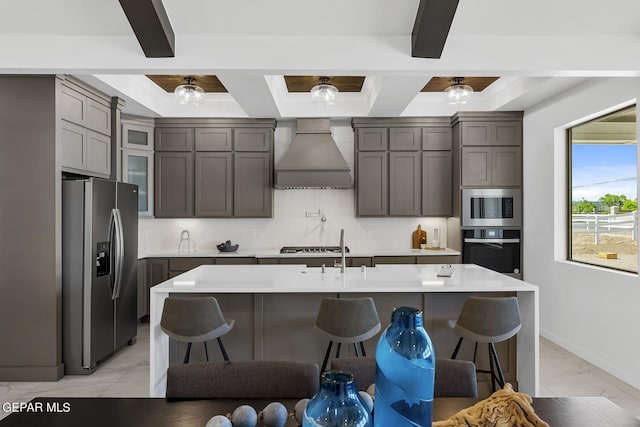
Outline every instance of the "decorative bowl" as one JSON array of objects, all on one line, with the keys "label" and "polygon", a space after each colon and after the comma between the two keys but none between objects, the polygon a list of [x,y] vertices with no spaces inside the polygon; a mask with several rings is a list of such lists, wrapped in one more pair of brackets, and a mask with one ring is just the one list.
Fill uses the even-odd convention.
[{"label": "decorative bowl", "polygon": [[239,244],[232,245],[230,244],[225,243],[221,243],[217,245],[217,249],[221,252],[235,252],[239,248]]}]

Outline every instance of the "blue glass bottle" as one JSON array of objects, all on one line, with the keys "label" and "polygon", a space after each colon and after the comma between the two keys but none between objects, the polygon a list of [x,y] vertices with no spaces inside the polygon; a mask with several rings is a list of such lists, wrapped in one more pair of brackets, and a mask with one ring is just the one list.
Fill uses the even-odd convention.
[{"label": "blue glass bottle", "polygon": [[368,408],[358,394],[353,375],[343,372],[325,371],[321,377],[319,390],[308,403],[305,410],[302,423],[302,427],[372,427],[371,416]]},{"label": "blue glass bottle", "polygon": [[376,349],[376,373],[374,409],[373,414],[375,427],[401,427],[410,426],[431,427],[434,386],[435,353],[430,339],[423,326],[422,312],[416,308],[400,307],[393,310],[390,324],[381,336]]}]

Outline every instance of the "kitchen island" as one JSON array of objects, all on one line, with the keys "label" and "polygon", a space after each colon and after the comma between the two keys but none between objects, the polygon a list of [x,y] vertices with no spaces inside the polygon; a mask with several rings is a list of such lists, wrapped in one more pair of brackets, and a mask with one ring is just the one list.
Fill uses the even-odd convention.
[{"label": "kitchen island", "polygon": [[[538,366],[538,287],[475,265],[455,264],[451,277],[436,277],[441,265],[436,264],[416,265],[388,265],[367,268],[351,267],[343,273],[334,268],[329,268],[323,273],[320,268],[308,268],[303,265],[203,265],[150,288],[150,396],[164,397],[166,385],[166,371],[170,361],[170,348],[168,336],[162,332],[159,326],[164,299],[170,295],[185,294],[211,294],[217,298],[226,317],[235,319],[236,325],[223,339],[232,360],[265,359],[298,360],[321,362],[328,341],[312,328],[321,299],[328,296],[354,297],[359,296],[373,296],[384,329],[388,324],[393,307],[406,304],[424,310],[425,326],[431,337],[438,357],[449,357],[457,339],[447,325],[447,321],[456,318],[465,299],[471,295],[517,295],[522,319],[522,329],[510,345],[503,343],[503,348],[498,348],[507,380],[516,381],[520,391],[537,396],[539,379]],[[366,342],[368,354],[374,355],[377,337]],[[469,358],[471,350],[462,349],[459,358]]]}]

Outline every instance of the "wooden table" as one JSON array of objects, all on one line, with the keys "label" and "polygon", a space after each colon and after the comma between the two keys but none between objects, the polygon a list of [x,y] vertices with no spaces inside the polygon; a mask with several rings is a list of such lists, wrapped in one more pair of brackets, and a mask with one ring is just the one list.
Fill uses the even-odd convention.
[{"label": "wooden table", "polygon": [[[35,412],[15,412],[0,421],[0,427],[53,427],[57,426],[128,427],[204,427],[207,421],[215,415],[229,413],[239,405],[249,404],[259,411],[270,401],[263,400],[219,400],[169,401],[161,398],[36,398],[30,401]],[[534,398],[533,403],[536,413],[552,427],[584,427],[591,426],[640,427],[640,420],[613,403],[604,397],[575,398]],[[478,399],[458,398],[437,398],[434,403],[434,420],[445,419],[458,411],[475,403]],[[296,400],[282,400],[289,410],[294,407]],[[56,407],[65,412],[55,412],[47,411],[48,407]],[[290,420],[286,427],[296,427],[295,421]],[[42,411],[37,410],[41,405]]]}]

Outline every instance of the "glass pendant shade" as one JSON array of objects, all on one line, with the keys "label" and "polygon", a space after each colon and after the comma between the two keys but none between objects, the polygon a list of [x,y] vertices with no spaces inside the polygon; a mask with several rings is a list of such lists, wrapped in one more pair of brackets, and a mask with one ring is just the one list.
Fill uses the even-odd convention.
[{"label": "glass pendant shade", "polygon": [[179,86],[175,88],[174,93],[179,103],[185,105],[183,104],[199,105],[199,104],[203,98],[204,90],[199,86],[193,83],[194,79],[190,77],[185,78],[186,83]]},{"label": "glass pendant shade", "polygon": [[310,92],[311,93],[312,101],[314,104],[322,106],[329,106],[335,104],[335,100],[339,91],[336,87],[328,83],[329,79],[325,77],[320,79],[320,83],[312,88]]},{"label": "glass pendant shade", "polygon": [[446,88],[444,92],[448,95],[449,103],[453,105],[460,104],[466,104],[470,97],[473,92],[473,88],[470,86],[462,83],[462,78],[454,78],[454,84]]}]

